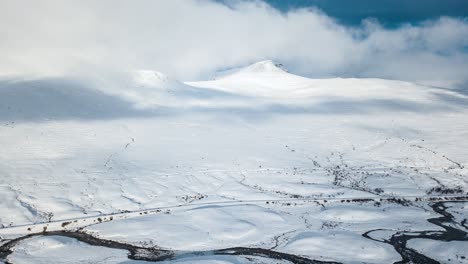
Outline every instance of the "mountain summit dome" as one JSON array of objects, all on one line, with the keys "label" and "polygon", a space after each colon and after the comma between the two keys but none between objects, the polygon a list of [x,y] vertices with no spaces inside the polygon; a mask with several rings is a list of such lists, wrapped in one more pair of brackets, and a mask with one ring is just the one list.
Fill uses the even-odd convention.
[{"label": "mountain summit dome", "polygon": [[288,72],[285,68],[283,64],[275,62],[271,60],[263,60],[265,61],[260,61],[250,65],[240,70],[240,72],[262,73],[269,73],[284,72]]}]

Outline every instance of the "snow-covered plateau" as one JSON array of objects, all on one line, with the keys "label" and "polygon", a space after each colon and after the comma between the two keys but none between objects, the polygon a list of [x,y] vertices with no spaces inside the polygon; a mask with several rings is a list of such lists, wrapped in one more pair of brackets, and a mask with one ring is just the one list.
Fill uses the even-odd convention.
[{"label": "snow-covered plateau", "polygon": [[0,80],[0,262],[13,263],[376,263],[468,263],[468,94],[458,91],[393,80],[348,78],[310,79],[289,73],[280,65],[271,61],[262,61],[246,67],[226,72],[209,81],[181,82],[154,71],[133,71],[113,88],[104,83],[64,79]]}]

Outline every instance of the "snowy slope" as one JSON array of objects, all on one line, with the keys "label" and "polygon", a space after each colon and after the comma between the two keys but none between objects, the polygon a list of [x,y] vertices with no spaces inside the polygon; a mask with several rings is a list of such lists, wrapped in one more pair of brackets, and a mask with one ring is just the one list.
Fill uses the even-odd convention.
[{"label": "snowy slope", "polygon": [[[426,220],[442,216],[429,200],[440,199],[453,217],[449,224],[462,231],[466,214],[466,203],[449,200],[466,196],[468,189],[468,96],[453,91],[397,81],[376,79],[310,79],[292,74],[270,61],[264,61],[227,73],[215,80],[182,83],[155,71],[134,71],[122,86],[113,89],[63,80],[0,81],[0,223],[4,228],[0,230],[4,250],[10,239],[44,231],[82,229],[89,234],[143,248],[156,247],[175,252],[171,261],[191,263],[246,263],[291,263],[294,257],[348,263],[391,263],[408,257],[385,241],[399,230],[416,238],[407,244],[423,254],[443,262],[443,254],[432,249],[443,244],[460,264],[465,240],[442,242],[422,236],[420,232],[430,231],[428,236],[444,236],[444,228]],[[78,237],[81,241],[58,234],[49,237],[36,236],[18,242],[4,258],[17,263],[57,262],[57,256],[64,256],[64,262],[95,261],[114,263],[127,261],[125,252],[132,252],[132,247],[106,244],[108,248],[98,253],[96,241]],[[232,247],[256,248],[289,254],[275,260],[265,252],[236,254],[212,252]]]}]

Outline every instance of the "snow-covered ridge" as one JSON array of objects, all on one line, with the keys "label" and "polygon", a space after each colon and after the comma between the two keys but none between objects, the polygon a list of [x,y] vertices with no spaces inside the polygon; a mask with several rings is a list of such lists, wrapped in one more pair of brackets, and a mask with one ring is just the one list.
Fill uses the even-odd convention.
[{"label": "snow-covered ridge", "polygon": [[213,95],[221,93],[275,101],[284,104],[303,102],[314,102],[351,100],[355,101],[362,100],[382,100],[394,103],[397,107],[400,102],[410,102],[428,104],[442,103],[443,99],[450,98],[454,100],[467,100],[468,97],[449,90],[434,88],[401,81],[378,79],[339,78],[313,79],[300,76],[288,72],[282,64],[271,60],[264,60],[247,66],[229,71],[217,79],[208,81],[183,82],[172,79],[160,72],[146,70],[136,71],[132,73],[133,82],[130,88],[123,92],[133,100],[137,100],[145,105],[150,105],[183,102],[187,106],[187,100],[196,96],[196,104],[206,105],[228,103],[224,100],[212,100]]},{"label": "snow-covered ridge", "polygon": [[[255,63],[231,72],[218,80],[191,82],[180,82],[160,72],[152,70],[139,70],[128,72],[117,85],[96,84],[94,88],[81,83],[62,80],[49,80],[6,82],[0,83],[0,104],[8,109],[0,114],[4,120],[13,120],[18,118],[31,120],[38,116],[42,119],[70,116],[81,118],[95,116],[118,116],[124,112],[130,112],[130,115],[139,114],[142,109],[156,108],[163,106],[178,109],[196,108],[225,109],[231,108],[256,110],[274,105],[285,107],[301,107],[313,112],[320,111],[336,110],[341,107],[364,108],[370,105],[372,109],[421,111],[422,107],[433,109],[444,109],[464,106],[462,102],[468,101],[468,96],[449,90],[429,87],[401,81],[377,79],[336,78],[326,79],[311,79],[287,72],[281,64],[268,60]],[[43,112],[38,112],[35,108],[41,108]],[[101,87],[111,87],[108,89],[101,89]]]},{"label": "snow-covered ridge", "polygon": [[188,85],[201,88],[207,88],[256,97],[268,98],[282,101],[286,100],[308,100],[310,101],[335,99],[346,100],[399,100],[429,103],[435,103],[441,99],[440,95],[466,99],[466,96],[444,89],[433,88],[402,81],[379,79],[339,78],[313,79],[300,76],[287,72],[281,64],[266,60],[232,71],[225,75],[217,79],[209,81],[189,82],[184,83]]}]

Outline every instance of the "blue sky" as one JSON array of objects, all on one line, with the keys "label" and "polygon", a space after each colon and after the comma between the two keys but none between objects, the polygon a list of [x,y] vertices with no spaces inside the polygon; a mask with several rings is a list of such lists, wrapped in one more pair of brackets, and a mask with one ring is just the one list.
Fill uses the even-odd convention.
[{"label": "blue sky", "polygon": [[[284,12],[293,9],[308,7],[316,7],[320,9],[330,16],[336,19],[341,23],[347,25],[359,25],[363,19],[371,17],[378,19],[380,23],[387,27],[396,27],[403,23],[417,23],[426,20],[436,19],[442,16],[459,17],[468,17],[468,0],[264,0],[270,5]],[[233,0],[216,0],[218,1],[228,3]]]}]

